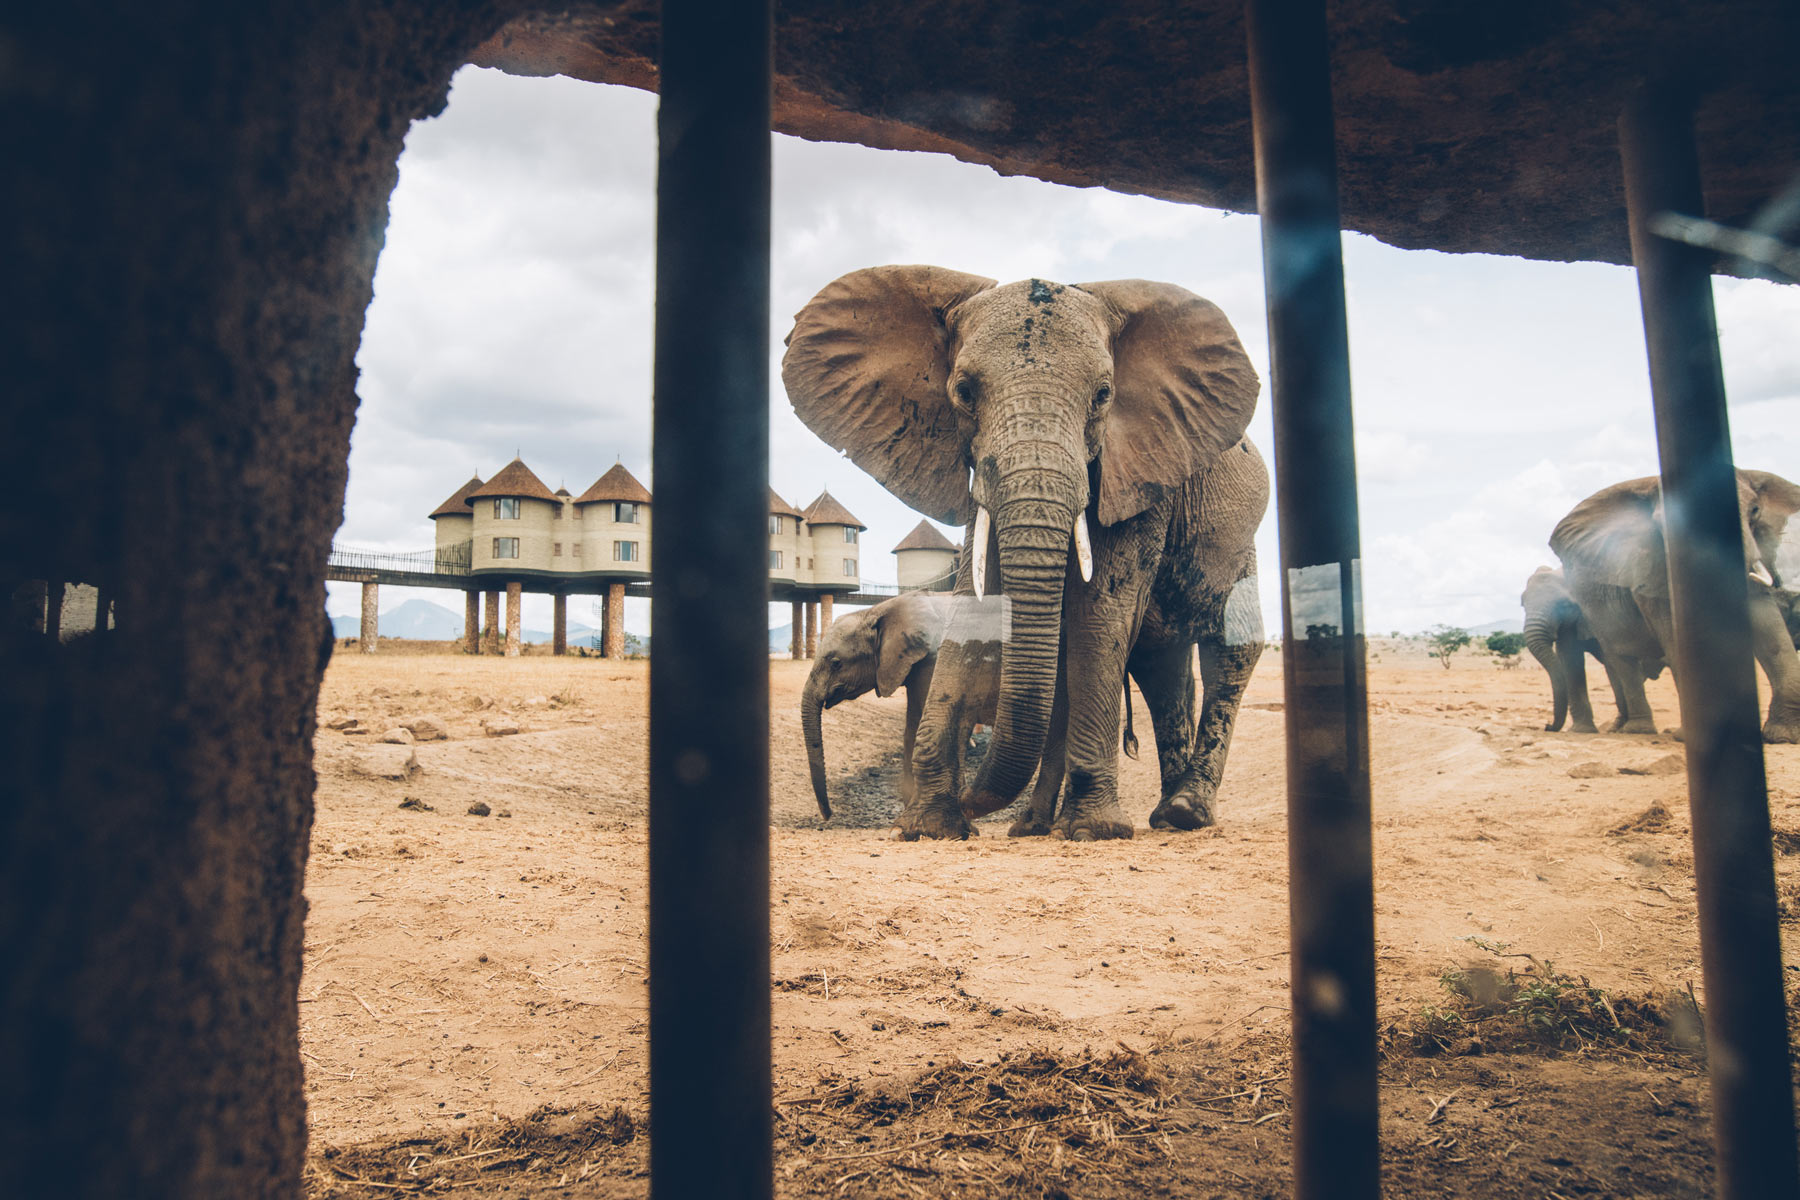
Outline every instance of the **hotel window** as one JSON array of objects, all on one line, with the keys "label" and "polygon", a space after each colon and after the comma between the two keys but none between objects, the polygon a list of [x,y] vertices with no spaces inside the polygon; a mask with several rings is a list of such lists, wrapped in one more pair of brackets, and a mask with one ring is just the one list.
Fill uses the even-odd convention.
[{"label": "hotel window", "polygon": [[518,498],[496,498],[494,502],[494,519],[519,519],[519,510],[520,502]]},{"label": "hotel window", "polygon": [[638,523],[638,505],[634,502],[615,502],[615,522],[633,524]]},{"label": "hotel window", "polygon": [[772,550],[768,552],[770,569],[781,569],[784,564],[784,556],[782,551],[776,550]]},{"label": "hotel window", "polygon": [[562,543],[553,543],[553,557],[558,557],[562,556]]},{"label": "hotel window", "polygon": [[553,510],[552,516],[554,520],[560,520],[564,518],[564,513],[562,505],[558,504]]},{"label": "hotel window", "polygon": [[614,561],[623,562],[634,562],[639,561],[639,543],[635,541],[614,541]]},{"label": "hotel window", "polygon": [[852,527],[846,527],[844,531],[846,543],[854,544],[858,542],[858,530]]},{"label": "hotel window", "polygon": [[784,530],[784,519],[782,515],[778,514],[771,514],[769,530],[771,534],[781,534]]},{"label": "hotel window", "polygon": [[846,577],[857,577],[857,560],[853,559],[843,559],[844,571]]},{"label": "hotel window", "polygon": [[493,541],[492,557],[496,559],[515,559],[519,557],[519,549],[520,539],[516,537],[495,537]]},{"label": "hotel window", "polygon": [[573,543],[571,549],[571,554],[575,557],[582,557],[582,543]]}]

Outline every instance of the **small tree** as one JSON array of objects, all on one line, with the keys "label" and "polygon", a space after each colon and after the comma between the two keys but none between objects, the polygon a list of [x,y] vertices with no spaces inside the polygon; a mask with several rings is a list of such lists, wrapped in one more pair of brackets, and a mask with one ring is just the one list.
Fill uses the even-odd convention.
[{"label": "small tree", "polygon": [[1501,632],[1489,635],[1485,640],[1487,650],[1498,657],[1503,668],[1510,669],[1518,666],[1521,654],[1525,647],[1524,635],[1520,633]]},{"label": "small tree", "polygon": [[1447,671],[1450,667],[1450,659],[1459,650],[1469,645],[1472,639],[1466,628],[1438,625],[1426,631],[1429,642],[1429,654],[1438,658]]}]

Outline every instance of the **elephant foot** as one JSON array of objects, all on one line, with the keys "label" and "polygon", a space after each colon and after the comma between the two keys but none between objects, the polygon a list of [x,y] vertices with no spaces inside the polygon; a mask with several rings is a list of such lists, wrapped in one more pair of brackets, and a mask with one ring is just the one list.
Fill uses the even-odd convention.
[{"label": "elephant foot", "polygon": [[914,841],[922,837],[937,839],[963,840],[976,835],[974,829],[953,801],[946,797],[935,803],[925,804],[903,811],[896,822],[897,840]]},{"label": "elephant foot", "polygon": [[1762,735],[1764,742],[1774,744],[1789,744],[1800,743],[1800,721],[1791,720],[1780,722],[1772,718],[1763,726]]},{"label": "elephant foot", "polygon": [[1133,838],[1133,827],[1117,803],[1107,803],[1063,819],[1052,831],[1052,837],[1074,841],[1091,841]]},{"label": "elephant foot", "polygon": [[[1569,728],[1572,733],[1594,734],[1599,733],[1594,721],[1582,721],[1578,720],[1571,723]],[[1551,727],[1546,728],[1550,731],[1556,731]]]},{"label": "elephant foot", "polygon": [[1652,718],[1646,717],[1640,717],[1617,722],[1613,725],[1613,732],[1635,735],[1655,735],[1659,732]]},{"label": "elephant foot", "polygon": [[1191,831],[1209,827],[1215,824],[1216,818],[1212,801],[1195,793],[1183,791],[1163,800],[1150,815],[1149,822],[1152,829],[1165,830]]},{"label": "elephant foot", "polygon": [[1013,801],[985,790],[970,790],[964,792],[960,802],[961,813],[968,819],[973,819],[999,810],[1008,806]]},{"label": "elephant foot", "polygon": [[1049,836],[1053,831],[1049,820],[1028,813],[1015,820],[1008,830],[1007,836],[1012,838]]}]

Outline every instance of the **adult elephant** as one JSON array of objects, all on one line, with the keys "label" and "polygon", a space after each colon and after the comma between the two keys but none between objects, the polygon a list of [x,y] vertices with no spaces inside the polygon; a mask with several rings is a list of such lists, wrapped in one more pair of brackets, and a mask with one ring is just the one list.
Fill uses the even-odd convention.
[{"label": "adult elephant", "polygon": [[[1585,659],[1590,653],[1603,664],[1613,691],[1618,714],[1611,728],[1617,731],[1628,719],[1625,692],[1571,594],[1561,569],[1540,566],[1528,579],[1520,599],[1525,612],[1524,633],[1527,648],[1548,673],[1553,689],[1553,718],[1546,731],[1560,731],[1568,717],[1572,733],[1598,732],[1588,694]],[[1661,672],[1659,663],[1649,676],[1654,679]]]},{"label": "adult elephant", "polygon": [[[1619,732],[1654,733],[1657,729],[1641,684],[1659,662],[1672,662],[1673,624],[1658,477],[1647,477],[1613,485],[1580,502],[1556,527],[1549,543],[1562,561],[1570,591],[1593,631],[1625,697],[1627,714]],[[1750,610],[1754,653],[1769,679],[1772,697],[1763,740],[1786,743],[1800,741],[1800,661],[1776,596],[1780,582],[1773,569],[1789,517],[1800,508],[1800,487],[1770,472],[1737,470],[1744,561],[1749,571]]]},{"label": "adult elephant", "polygon": [[[1259,379],[1219,308],[1174,284],[1129,280],[1070,286],[1036,279],[997,286],[994,280],[926,265],[858,270],[827,285],[797,316],[783,364],[783,380],[799,418],[912,507],[940,521],[967,523],[968,589],[978,599],[1004,592],[999,611],[978,602],[952,618],[915,744],[916,795],[898,821],[902,836],[967,837],[970,818],[1006,806],[1022,791],[1043,751],[1059,695],[1066,703],[1067,787],[1054,831],[1075,839],[1129,837],[1133,831],[1117,800],[1117,757],[1122,686],[1128,665],[1151,710],[1163,781],[1153,827],[1191,829],[1209,825],[1239,702],[1262,646],[1253,539],[1269,498],[1266,467],[1242,434],[1255,408]],[[972,787],[961,786],[954,714],[962,679],[988,644],[998,644],[1002,667],[993,741]],[[1196,729],[1192,661],[1198,643],[1205,696]],[[1046,833],[1048,820],[1027,818],[1013,832]],[[1065,651],[1066,690],[1056,688],[1059,648]]]}]

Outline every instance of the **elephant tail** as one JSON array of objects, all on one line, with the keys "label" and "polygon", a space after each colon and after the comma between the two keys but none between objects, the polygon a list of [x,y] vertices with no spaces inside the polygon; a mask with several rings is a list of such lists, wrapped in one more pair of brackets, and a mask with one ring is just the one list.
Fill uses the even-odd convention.
[{"label": "elephant tail", "polygon": [[1134,760],[1139,759],[1139,742],[1133,727],[1133,708],[1129,678],[1124,685],[1124,703],[1125,715],[1123,745],[1125,754]]}]

